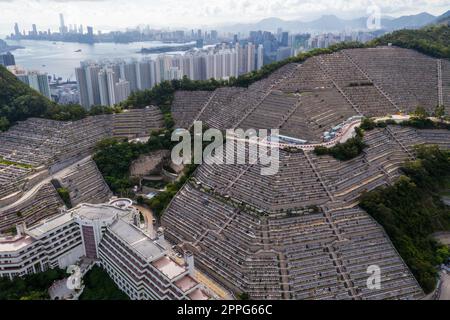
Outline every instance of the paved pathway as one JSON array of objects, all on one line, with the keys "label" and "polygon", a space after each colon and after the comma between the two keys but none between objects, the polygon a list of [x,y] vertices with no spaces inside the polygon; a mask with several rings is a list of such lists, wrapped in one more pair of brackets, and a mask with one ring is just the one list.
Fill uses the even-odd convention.
[{"label": "paved pathway", "polygon": [[45,178],[39,182],[30,189],[24,192],[22,196],[18,200],[13,203],[6,206],[0,208],[0,213],[5,212],[10,209],[17,206],[26,201],[36,194],[39,189],[44,185],[48,183],[53,179],[61,178],[63,177],[77,166],[77,164],[84,162],[92,156],[88,156],[51,175]]},{"label": "paved pathway", "polygon": [[153,212],[149,209],[143,206],[137,205],[133,205],[143,214],[144,218],[144,219],[147,225],[147,230],[153,237],[155,234],[155,232],[153,224],[153,218],[154,220]]},{"label": "paved pathway", "polygon": [[450,274],[443,274],[441,277],[441,282],[442,280],[440,295],[438,298],[438,300],[450,300]]}]

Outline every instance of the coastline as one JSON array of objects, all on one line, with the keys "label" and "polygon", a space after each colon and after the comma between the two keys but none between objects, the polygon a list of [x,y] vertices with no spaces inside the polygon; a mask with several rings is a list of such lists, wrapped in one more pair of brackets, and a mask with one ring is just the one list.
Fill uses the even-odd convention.
[{"label": "coastline", "polygon": [[20,46],[8,46],[4,48],[0,48],[0,53],[11,52],[18,49],[23,49],[26,47]]},{"label": "coastline", "polygon": [[163,46],[151,48],[142,48],[136,53],[146,54],[155,53],[159,54],[160,53],[165,53],[177,51],[187,51],[196,47],[195,43],[188,43],[186,44],[175,46]]}]

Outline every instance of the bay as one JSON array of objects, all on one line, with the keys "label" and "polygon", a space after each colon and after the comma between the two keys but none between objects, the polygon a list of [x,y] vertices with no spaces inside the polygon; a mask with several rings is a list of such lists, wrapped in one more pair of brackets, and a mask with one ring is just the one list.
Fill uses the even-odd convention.
[{"label": "bay", "polygon": [[68,79],[75,80],[75,68],[80,65],[80,61],[87,60],[92,60],[97,61],[105,59],[121,59],[128,60],[135,59],[139,60],[145,57],[154,57],[158,54],[150,54],[144,55],[137,52],[143,47],[148,48],[166,46],[174,46],[180,44],[165,43],[158,41],[135,42],[127,44],[109,43],[84,44],[78,43],[29,40],[7,40],[8,45],[16,45],[24,47],[23,49],[17,49],[12,52],[15,57],[16,64],[28,70],[38,70],[42,72],[46,72],[52,76],[60,77],[64,80]]}]

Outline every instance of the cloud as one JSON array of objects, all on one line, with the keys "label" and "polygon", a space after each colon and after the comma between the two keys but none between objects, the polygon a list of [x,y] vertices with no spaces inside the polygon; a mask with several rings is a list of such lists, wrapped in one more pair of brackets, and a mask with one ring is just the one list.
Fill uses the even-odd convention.
[{"label": "cloud", "polygon": [[139,24],[148,24],[155,27],[168,27],[173,28],[210,26],[242,22],[252,22],[271,17],[277,17],[289,20],[311,20],[325,14],[335,14],[344,18],[351,18],[365,15],[366,8],[373,3],[379,6],[383,15],[399,16],[405,14],[413,14],[425,11],[435,14],[442,13],[450,8],[449,0],[230,0],[111,0],[0,0],[0,23],[9,25],[7,32],[11,32],[13,23],[18,22],[22,28],[29,29],[32,23],[36,23],[40,28],[58,27],[58,14],[63,12],[67,24],[71,23],[93,25],[97,30],[101,26],[109,26],[113,28],[133,27]]},{"label": "cloud", "polygon": [[[65,3],[76,2],[74,3],[79,2],[104,2],[109,0],[50,0],[48,1],[55,2]],[[38,1],[38,2],[41,0],[35,0],[33,1]]]}]

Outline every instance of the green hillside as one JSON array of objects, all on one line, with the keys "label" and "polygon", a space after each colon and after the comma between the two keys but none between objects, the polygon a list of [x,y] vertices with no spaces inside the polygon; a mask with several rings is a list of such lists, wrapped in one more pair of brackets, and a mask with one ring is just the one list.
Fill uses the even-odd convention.
[{"label": "green hillside", "polygon": [[60,105],[51,101],[19,80],[4,67],[0,65],[0,131],[5,131],[12,125],[18,121],[25,120],[30,117],[38,117],[59,120],[78,120],[83,118],[90,114],[96,114],[112,112],[111,108],[98,106],[93,107],[89,113],[79,105]]},{"label": "green hillside", "polygon": [[[112,108],[94,106],[89,113],[79,105],[59,105],[49,100],[21,82],[5,68],[0,65],[0,131],[4,131],[16,122],[32,117],[40,117],[58,120],[78,120],[90,114],[97,114],[114,112]],[[391,43],[397,46],[416,50],[429,55],[442,58],[450,58],[450,27],[445,25],[427,27],[419,30],[399,30],[376,39],[364,46],[369,47]],[[246,86],[267,76],[280,67],[290,62],[302,62],[309,57],[321,54],[334,52],[346,48],[365,47],[358,43],[341,43],[326,49],[318,49],[278,62],[264,66],[261,70],[242,75],[237,78],[233,78],[228,81],[191,81],[187,80],[181,81],[172,81],[164,84],[174,87],[171,90],[183,89],[192,90],[203,89],[210,90],[222,86]],[[153,93],[158,95],[159,91],[155,89],[140,91],[132,94],[128,100],[120,105],[125,106],[142,107],[150,102],[162,102],[156,100]]]},{"label": "green hillside", "polygon": [[400,47],[417,50],[418,51],[431,56],[441,58],[450,58],[450,27],[447,25],[441,25],[437,26],[432,26],[417,30],[399,30],[376,39],[368,44],[371,46],[392,44]]},{"label": "green hillside", "polygon": [[417,150],[417,160],[406,162],[402,168],[403,175],[391,186],[380,187],[376,189],[362,194],[359,205],[382,225],[401,256],[407,264],[426,293],[432,292],[436,284],[437,270],[436,266],[446,261],[450,256],[449,248],[437,243],[432,236],[434,232],[450,230],[450,212],[449,207],[445,205],[441,199],[440,194],[447,190],[450,173],[450,152],[441,150],[436,146],[419,146]]},{"label": "green hillside", "polygon": [[38,117],[43,115],[51,106],[52,102],[47,99],[20,81],[4,67],[0,65],[0,130],[6,130],[11,123],[31,117]]}]

